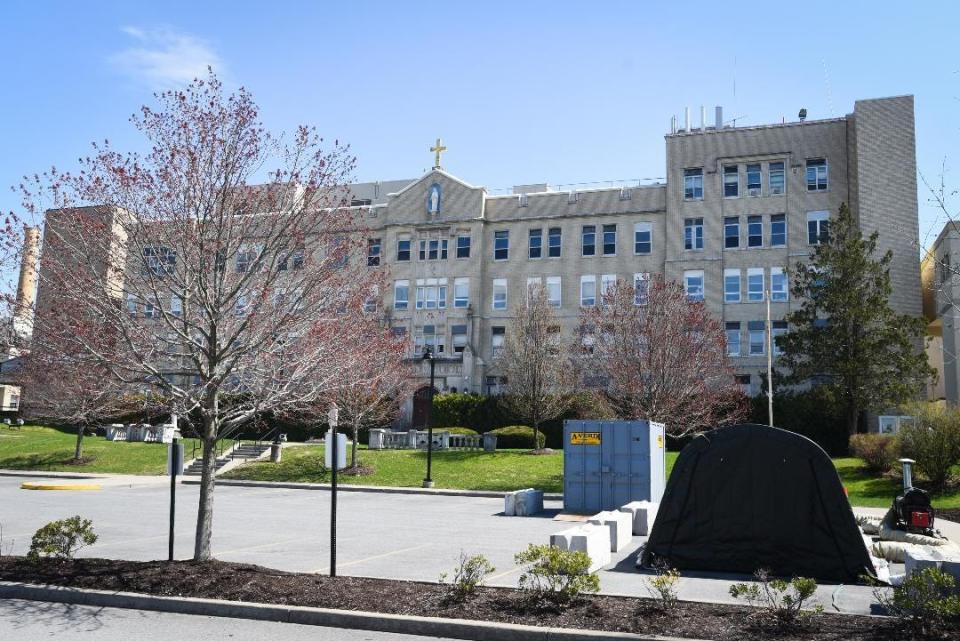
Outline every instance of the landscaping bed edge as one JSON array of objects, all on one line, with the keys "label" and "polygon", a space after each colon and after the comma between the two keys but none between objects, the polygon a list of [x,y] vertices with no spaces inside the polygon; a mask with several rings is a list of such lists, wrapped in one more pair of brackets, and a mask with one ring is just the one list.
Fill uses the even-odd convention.
[{"label": "landscaping bed edge", "polygon": [[697,641],[693,639],[619,632],[541,627],[504,623],[333,609],[219,600],[190,597],[171,597],[128,592],[117,592],[57,586],[50,586],[0,581],[0,598],[15,599],[153,611],[193,615],[213,616],[394,633],[456,638],[478,641]]}]

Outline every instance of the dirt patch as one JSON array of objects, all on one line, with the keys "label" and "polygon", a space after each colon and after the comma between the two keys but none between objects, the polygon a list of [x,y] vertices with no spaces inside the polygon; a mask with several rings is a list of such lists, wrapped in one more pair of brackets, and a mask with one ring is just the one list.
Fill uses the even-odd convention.
[{"label": "dirt patch", "polygon": [[96,457],[90,456],[81,456],[79,459],[73,458],[68,459],[63,461],[62,464],[66,465],[77,466],[83,466],[88,465],[92,463],[96,460]]},{"label": "dirt patch", "polygon": [[335,578],[320,575],[288,573],[251,565],[220,562],[139,562],[84,558],[76,561],[31,563],[22,557],[0,557],[0,580],[134,592],[170,596],[184,596],[413,615],[493,621],[531,625],[670,635],[719,641],[772,638],[788,641],[878,641],[900,636],[889,619],[865,616],[815,615],[807,628],[781,632],[764,632],[749,617],[755,611],[742,606],[682,603],[674,615],[663,615],[650,599],[597,596],[585,598],[562,610],[532,607],[519,591],[502,588],[480,588],[476,596],[463,603],[449,602],[445,587],[436,584],[342,576]]},{"label": "dirt patch", "polygon": [[338,474],[342,474],[352,476],[370,476],[374,474],[376,470],[371,466],[362,464],[358,464],[354,467],[347,467],[340,470]]},{"label": "dirt patch", "polygon": [[556,452],[551,448],[538,448],[524,453],[531,455],[538,456],[542,455],[543,456],[552,455]]}]

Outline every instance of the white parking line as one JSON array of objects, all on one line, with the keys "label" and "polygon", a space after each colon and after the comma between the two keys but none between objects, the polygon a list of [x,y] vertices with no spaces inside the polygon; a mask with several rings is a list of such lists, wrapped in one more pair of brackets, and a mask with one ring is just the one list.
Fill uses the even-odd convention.
[{"label": "white parking line", "polygon": [[[393,551],[361,559],[343,563],[338,563],[338,568],[351,566],[374,560],[383,558],[402,553],[416,550],[431,546],[433,544],[427,543]],[[312,573],[325,573],[329,572],[329,565],[312,571]]]}]

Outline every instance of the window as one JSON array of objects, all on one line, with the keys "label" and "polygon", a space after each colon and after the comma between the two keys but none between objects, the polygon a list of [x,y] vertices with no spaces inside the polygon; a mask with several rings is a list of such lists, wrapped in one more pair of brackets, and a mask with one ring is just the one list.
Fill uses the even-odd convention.
[{"label": "window", "polygon": [[806,164],[806,178],[808,191],[826,191],[828,188],[828,168],[826,159],[807,159]]},{"label": "window", "polygon": [[813,245],[817,245],[827,241],[829,237],[829,211],[815,211],[807,213],[808,244]]},{"label": "window", "polygon": [[944,252],[939,264],[939,271],[940,275],[939,278],[941,287],[948,285],[952,277],[951,258],[949,253]]},{"label": "window", "polygon": [[635,254],[650,254],[652,250],[652,223],[646,222],[635,223],[634,230]]},{"label": "window", "polygon": [[277,271],[285,271],[290,268],[291,260],[292,258],[292,269],[298,270],[303,268],[304,262],[305,249],[301,247],[283,255],[277,265]]},{"label": "window", "polygon": [[614,224],[608,224],[602,226],[603,236],[603,248],[602,246],[603,255],[608,256],[616,255],[616,250],[617,226]]},{"label": "window", "polygon": [[496,231],[494,235],[494,260],[507,260],[509,253],[509,231],[505,230]]},{"label": "window", "polygon": [[411,256],[411,241],[409,237],[402,236],[397,239],[397,254],[396,261],[409,261]]},{"label": "window", "polygon": [[137,300],[135,294],[131,293],[127,293],[126,300],[126,304],[127,312],[130,317],[136,317],[138,309],[138,305]]},{"label": "window", "polygon": [[914,416],[905,416],[885,415],[878,417],[878,429],[881,434],[894,434],[899,432],[899,429],[905,425],[912,423],[914,420]]},{"label": "window", "polygon": [[751,375],[747,374],[743,375],[735,375],[734,377],[735,381],[739,386],[743,394],[748,396],[752,396],[752,390]]},{"label": "window", "polygon": [[684,232],[684,246],[686,250],[702,250],[704,245],[703,240],[703,218],[687,218],[684,223],[685,227]]},{"label": "window", "polygon": [[454,281],[454,308],[467,308],[469,305],[469,278],[456,278]]},{"label": "window", "polygon": [[274,307],[279,308],[284,307],[287,301],[286,298],[286,288],[279,287],[274,289],[272,297],[272,302]]},{"label": "window", "polygon": [[753,216],[748,216],[748,226],[747,233],[748,247],[763,247],[763,229],[762,216],[755,215]]},{"label": "window", "polygon": [[408,310],[409,292],[409,280],[395,280],[394,295],[394,310]]},{"label": "window", "polygon": [[174,293],[171,297],[170,309],[170,313],[175,316],[181,316],[183,312],[183,299]]},{"label": "window", "polygon": [[580,290],[580,304],[584,307],[593,307],[596,303],[596,278],[592,275],[581,275]]},{"label": "window", "polygon": [[416,309],[446,309],[447,278],[429,278],[416,280]]},{"label": "window", "polygon": [[421,331],[415,337],[415,355],[423,354],[428,349],[434,354],[443,354],[445,350],[445,338],[443,330],[434,325],[424,325]]},{"label": "window", "polygon": [[448,239],[443,239],[435,238],[433,239],[421,239],[419,242],[419,258],[421,261],[426,260],[443,260],[447,259],[448,253]]},{"label": "window", "polygon": [[684,200],[703,200],[703,172],[702,168],[692,168],[684,170]]},{"label": "window", "polygon": [[741,327],[739,322],[727,322],[725,325],[725,331],[727,347],[727,356],[741,356]]},{"label": "window", "polygon": [[367,266],[380,266],[381,242],[381,238],[370,238],[368,241],[368,245]]},{"label": "window", "polygon": [[542,279],[539,277],[527,277],[526,300],[529,306],[530,299],[536,289],[542,286]]},{"label": "window", "polygon": [[176,262],[176,255],[173,249],[162,247],[144,247],[143,252],[144,264],[143,271],[143,275],[161,276],[173,273]]},{"label": "window", "polygon": [[592,225],[586,225],[582,227],[582,256],[591,256],[595,255],[596,243],[596,227]]},{"label": "window", "polygon": [[505,337],[505,327],[495,327],[491,327],[491,355],[495,358],[499,356],[503,349]]},{"label": "window", "polygon": [[684,271],[684,282],[688,300],[693,301],[704,301],[704,272],[701,270]]},{"label": "window", "polygon": [[785,192],[785,164],[782,162],[771,162],[768,166],[768,191],[769,195],[783,195]]},{"label": "window", "polygon": [[773,354],[777,356],[781,355],[782,351],[780,347],[777,343],[777,338],[782,335],[786,334],[788,326],[786,321],[772,321],[772,328]]},{"label": "window", "polygon": [[557,258],[561,256],[561,249],[562,233],[561,228],[550,228],[548,231],[548,241],[549,245],[548,250],[548,256],[551,258]]},{"label": "window", "polygon": [[462,353],[467,345],[467,325],[451,325],[452,344],[454,353]]},{"label": "window", "polygon": [[249,302],[247,294],[242,294],[237,297],[235,304],[235,315],[240,316],[244,315],[248,312],[249,308]]},{"label": "window", "polygon": [[771,247],[782,247],[786,246],[787,234],[787,230],[785,214],[776,214],[770,216],[770,243]]},{"label": "window", "polygon": [[649,273],[636,273],[634,276],[634,305],[647,305],[649,298],[649,283],[650,277]]},{"label": "window", "polygon": [[739,169],[738,165],[725,165],[723,168],[723,176],[724,198],[735,198],[739,196]]},{"label": "window", "polygon": [[470,258],[471,242],[471,235],[458,235],[456,241],[456,258]]},{"label": "window", "polygon": [[724,220],[724,248],[738,248],[740,240],[739,225],[739,217],[726,217]]},{"label": "window", "polygon": [[605,298],[615,285],[617,280],[616,274],[605,274],[601,276],[600,300],[602,304]]},{"label": "window", "polygon": [[151,319],[155,317],[155,305],[151,302],[145,302],[144,305],[143,315],[145,319],[146,318]]},{"label": "window", "polygon": [[562,299],[561,277],[557,276],[558,277],[546,277],[546,290],[548,301],[550,305],[557,308],[561,307]]},{"label": "window", "polygon": [[747,194],[754,197],[762,195],[762,179],[761,164],[749,164],[746,166],[747,188]]},{"label": "window", "polygon": [[493,284],[493,293],[492,308],[495,310],[507,310],[507,279],[494,279]]},{"label": "window", "polygon": [[771,294],[771,301],[776,302],[784,302],[788,300],[787,278],[782,268],[778,267],[770,267]]},{"label": "window", "polygon": [[748,321],[749,356],[765,355],[766,332],[764,321]]},{"label": "window", "polygon": [[245,273],[251,270],[259,255],[259,247],[241,247],[237,252],[235,265],[237,273]]},{"label": "window", "polygon": [[531,259],[539,259],[542,255],[542,229],[529,229],[529,242],[528,257]]},{"label": "window", "polygon": [[762,302],[764,299],[764,268],[749,268],[747,272],[748,295],[747,300],[750,302]]},{"label": "window", "polygon": [[724,303],[737,303],[741,302],[741,271],[738,269],[724,269]]}]

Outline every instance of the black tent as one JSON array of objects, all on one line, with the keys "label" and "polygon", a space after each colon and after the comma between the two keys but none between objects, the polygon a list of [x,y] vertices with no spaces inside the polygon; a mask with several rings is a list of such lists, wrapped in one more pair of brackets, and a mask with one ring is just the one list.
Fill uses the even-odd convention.
[{"label": "black tent", "polygon": [[659,557],[677,569],[748,573],[764,567],[777,576],[803,576],[831,582],[855,582],[863,575],[875,576],[871,560],[833,463],[823,449],[807,438],[792,432],[761,425],[747,424],[718,429],[696,438],[682,450],[672,471],[641,562],[647,567]]}]

